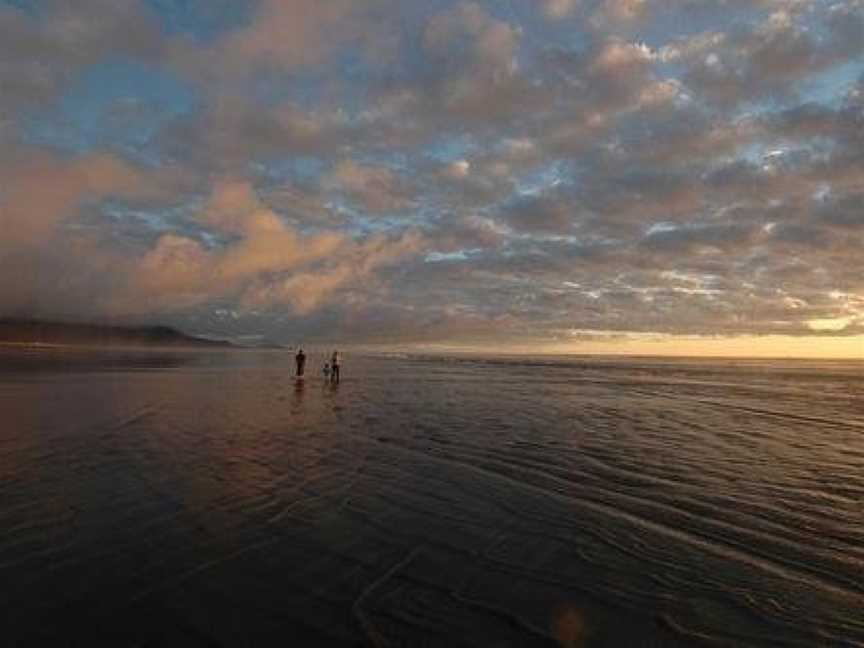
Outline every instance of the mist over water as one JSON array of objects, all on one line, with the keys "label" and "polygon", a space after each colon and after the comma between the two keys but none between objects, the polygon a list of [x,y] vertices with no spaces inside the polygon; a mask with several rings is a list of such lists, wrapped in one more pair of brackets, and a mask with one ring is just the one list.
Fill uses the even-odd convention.
[{"label": "mist over water", "polygon": [[515,646],[864,645],[864,364],[857,362],[795,362],[553,358],[346,357],[340,386],[327,385],[317,371],[325,356],[310,354],[305,385],[295,384],[290,354],[251,351],[37,356],[6,352],[0,359],[0,626],[9,645],[298,645]]}]

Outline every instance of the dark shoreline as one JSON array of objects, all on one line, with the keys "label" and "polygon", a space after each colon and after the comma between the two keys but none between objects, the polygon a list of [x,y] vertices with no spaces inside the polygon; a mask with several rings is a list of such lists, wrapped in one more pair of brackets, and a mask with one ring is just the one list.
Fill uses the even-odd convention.
[{"label": "dark shoreline", "polygon": [[214,348],[231,348],[236,345],[228,341],[211,339],[190,335],[172,327],[161,325],[119,325],[100,323],[89,323],[6,318],[0,320],[0,344],[18,344],[40,346],[83,346],[87,347],[120,346]]}]

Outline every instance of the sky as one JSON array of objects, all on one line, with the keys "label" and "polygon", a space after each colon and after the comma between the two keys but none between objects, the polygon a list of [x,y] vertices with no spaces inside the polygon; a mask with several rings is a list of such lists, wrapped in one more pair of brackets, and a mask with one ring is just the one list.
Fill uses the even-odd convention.
[{"label": "sky", "polygon": [[170,324],[190,332],[248,342],[329,343],[520,351],[864,357],[864,0],[0,0],[0,316]]}]

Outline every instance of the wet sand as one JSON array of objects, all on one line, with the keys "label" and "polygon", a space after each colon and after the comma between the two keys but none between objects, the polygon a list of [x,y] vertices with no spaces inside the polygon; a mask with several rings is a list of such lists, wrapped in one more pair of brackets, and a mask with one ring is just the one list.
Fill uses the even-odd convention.
[{"label": "wet sand", "polygon": [[[556,359],[533,362],[509,359],[346,357],[343,383],[333,388],[313,372],[301,386],[291,378],[291,356],[277,352],[140,352],[76,357],[5,350],[0,355],[0,583],[0,625],[6,645],[223,646],[832,646],[864,645],[864,367],[861,363],[795,363]],[[312,354],[310,371],[324,362]]]}]

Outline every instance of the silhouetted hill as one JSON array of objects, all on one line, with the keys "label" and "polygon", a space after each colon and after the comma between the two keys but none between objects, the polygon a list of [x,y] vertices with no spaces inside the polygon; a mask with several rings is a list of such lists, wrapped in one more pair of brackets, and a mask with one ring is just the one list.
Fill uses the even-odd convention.
[{"label": "silhouetted hill", "polygon": [[0,343],[47,344],[100,346],[114,345],[119,346],[173,346],[224,347],[234,346],[230,342],[210,340],[191,336],[168,326],[118,326],[103,324],[71,323],[18,319],[0,319]]}]

